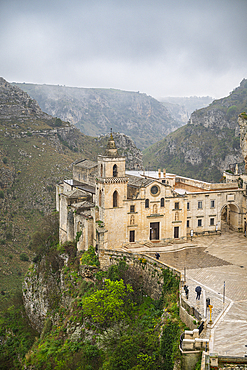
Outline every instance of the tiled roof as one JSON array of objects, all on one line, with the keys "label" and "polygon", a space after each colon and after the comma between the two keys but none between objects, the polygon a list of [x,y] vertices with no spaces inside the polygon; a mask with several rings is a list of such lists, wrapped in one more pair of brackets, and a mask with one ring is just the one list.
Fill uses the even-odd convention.
[{"label": "tiled roof", "polygon": [[142,178],[138,176],[130,175],[128,175],[129,180],[128,183],[129,186],[140,187],[146,187],[155,181],[156,180],[150,179]]},{"label": "tiled roof", "polygon": [[90,169],[97,166],[98,164],[96,162],[86,159],[82,159],[84,160],[81,160],[74,162],[74,165],[78,166],[83,168]]}]

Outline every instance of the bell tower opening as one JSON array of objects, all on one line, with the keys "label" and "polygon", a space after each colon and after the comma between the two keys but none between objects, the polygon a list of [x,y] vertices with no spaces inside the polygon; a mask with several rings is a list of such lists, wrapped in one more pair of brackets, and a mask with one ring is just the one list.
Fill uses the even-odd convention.
[{"label": "bell tower opening", "polygon": [[118,192],[115,190],[113,194],[113,208],[114,208],[118,207]]},{"label": "bell tower opening", "polygon": [[113,177],[117,177],[118,175],[118,169],[116,164],[114,164],[113,169]]}]

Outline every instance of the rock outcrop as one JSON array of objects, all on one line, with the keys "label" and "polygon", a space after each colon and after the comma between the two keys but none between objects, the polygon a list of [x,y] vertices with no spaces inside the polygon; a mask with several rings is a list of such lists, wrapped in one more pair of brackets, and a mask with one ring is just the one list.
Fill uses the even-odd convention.
[{"label": "rock outcrop", "polygon": [[19,122],[24,122],[33,118],[36,120],[38,119],[51,121],[55,119],[54,118],[43,112],[36,101],[29,96],[26,92],[15,86],[13,86],[0,76],[0,120],[4,119],[5,121],[9,121],[13,120]]},{"label": "rock outcrop", "polygon": [[207,107],[193,112],[188,124],[178,129],[176,132],[172,133],[160,142],[155,144],[150,148],[144,152],[144,165],[150,164],[154,167],[163,168],[181,175],[192,177],[208,181],[219,181],[224,170],[228,169],[237,163],[240,171],[243,171],[243,156],[240,147],[238,117],[239,114],[247,110],[247,80],[244,79],[241,83],[228,97],[216,100]]},{"label": "rock outcrop", "polygon": [[244,157],[245,163],[245,173],[247,173],[247,114],[245,113],[244,113],[240,115],[239,114],[238,121],[240,129],[240,145],[243,157]]}]

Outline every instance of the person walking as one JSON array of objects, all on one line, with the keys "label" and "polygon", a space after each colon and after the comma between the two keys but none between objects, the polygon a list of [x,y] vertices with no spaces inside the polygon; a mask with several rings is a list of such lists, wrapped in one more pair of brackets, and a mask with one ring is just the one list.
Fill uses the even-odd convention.
[{"label": "person walking", "polygon": [[200,286],[198,286],[195,288],[196,294],[197,292],[196,301],[197,299],[200,300],[200,297],[202,289]]},{"label": "person walking", "polygon": [[184,289],[186,297],[187,300],[189,296],[189,289],[187,285],[184,285]]},{"label": "person walking", "polygon": [[160,256],[160,255],[157,251],[155,254],[156,259],[159,260]]}]

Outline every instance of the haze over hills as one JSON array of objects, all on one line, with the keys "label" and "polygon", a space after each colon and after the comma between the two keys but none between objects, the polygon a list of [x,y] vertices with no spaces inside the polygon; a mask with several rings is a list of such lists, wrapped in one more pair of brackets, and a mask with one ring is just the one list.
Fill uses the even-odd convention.
[{"label": "haze over hills", "polygon": [[[28,249],[30,237],[39,226],[41,217],[55,209],[55,184],[66,178],[71,178],[72,162],[81,158],[97,159],[97,155],[103,153],[106,147],[107,137],[94,138],[84,135],[74,126],[50,116],[42,111],[35,100],[31,99],[29,95],[18,88],[10,84],[0,77],[0,246],[0,293],[0,300],[20,283],[21,276],[26,270],[28,262],[20,259],[21,253],[26,253],[27,258],[31,261],[33,252]],[[121,153],[127,156],[127,167],[132,170],[135,166],[142,167],[142,154],[135,146],[132,140],[125,135],[113,134]]]},{"label": "haze over hills", "polygon": [[65,121],[71,122],[85,134],[93,136],[108,133],[111,127],[114,132],[121,132],[132,137],[138,148],[143,149],[158,141],[185,123],[178,122],[171,116],[167,108],[160,102],[150,96],[137,92],[131,92],[112,89],[80,88],[61,86],[12,83],[28,93],[32,98],[36,99],[42,110],[50,115],[58,117]]},{"label": "haze over hills", "polygon": [[213,98],[208,96],[204,97],[190,96],[192,97],[166,97],[159,99],[162,103],[168,110],[172,117],[177,121],[181,123],[181,125],[187,124],[191,114],[191,113],[198,109],[200,109],[207,106],[214,100]]},{"label": "haze over hills", "polygon": [[240,149],[239,130],[237,119],[239,114],[247,110],[247,81],[245,78],[237,88],[232,91],[229,96],[212,102],[208,107],[200,109],[192,113],[189,123],[169,135],[161,141],[148,148],[144,152],[144,163],[145,167],[165,168],[169,171],[182,175],[208,181],[219,181],[222,175],[222,171],[229,168],[230,165],[238,163],[241,171],[243,167],[243,157]]}]

